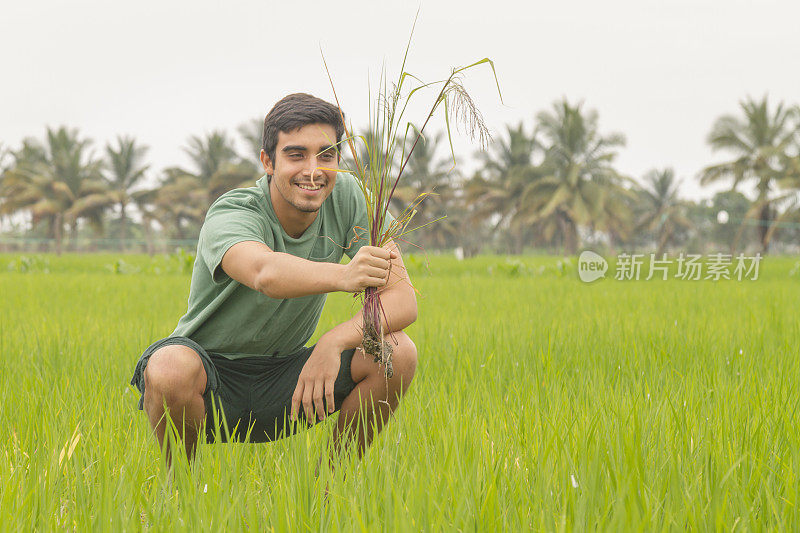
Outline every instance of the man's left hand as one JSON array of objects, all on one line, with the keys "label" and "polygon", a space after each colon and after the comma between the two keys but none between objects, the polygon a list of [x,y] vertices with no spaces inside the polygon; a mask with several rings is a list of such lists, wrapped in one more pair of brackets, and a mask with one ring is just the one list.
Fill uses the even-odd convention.
[{"label": "man's left hand", "polygon": [[321,421],[326,416],[325,407],[327,406],[328,412],[333,413],[335,409],[334,396],[334,386],[341,364],[341,350],[333,344],[325,341],[324,336],[316,345],[300,374],[296,388],[292,397],[291,414],[291,420],[296,422],[301,403],[308,423],[314,423],[315,415]]}]

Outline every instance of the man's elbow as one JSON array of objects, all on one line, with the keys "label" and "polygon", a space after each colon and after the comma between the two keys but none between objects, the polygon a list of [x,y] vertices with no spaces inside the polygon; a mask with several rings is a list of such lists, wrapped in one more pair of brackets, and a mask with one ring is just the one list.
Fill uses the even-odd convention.
[{"label": "man's elbow", "polygon": [[387,324],[391,331],[399,331],[405,329],[416,321],[418,316],[416,296],[413,290],[410,294],[404,295],[402,299],[400,298],[395,299],[392,306],[392,310],[388,311],[386,316]]},{"label": "man's elbow", "polygon": [[281,299],[279,288],[278,280],[273,269],[265,266],[260,268],[255,276],[253,284],[253,288],[257,291],[271,298]]},{"label": "man's elbow", "polygon": [[413,292],[410,297],[410,301],[408,306],[406,307],[407,311],[407,326],[413,324],[417,320],[418,314],[418,310],[417,306],[416,297]]},{"label": "man's elbow", "polygon": [[416,306],[414,306],[413,310],[409,311],[408,324],[409,325],[413,324],[417,319],[417,315],[418,317]]}]

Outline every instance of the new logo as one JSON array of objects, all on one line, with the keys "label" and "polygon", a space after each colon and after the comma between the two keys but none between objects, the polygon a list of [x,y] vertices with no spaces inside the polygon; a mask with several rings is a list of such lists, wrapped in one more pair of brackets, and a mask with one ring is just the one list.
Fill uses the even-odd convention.
[{"label": "new logo", "polygon": [[580,254],[578,262],[578,272],[580,280],[587,283],[592,282],[604,276],[608,268],[608,263],[602,256],[592,251],[586,250]]}]

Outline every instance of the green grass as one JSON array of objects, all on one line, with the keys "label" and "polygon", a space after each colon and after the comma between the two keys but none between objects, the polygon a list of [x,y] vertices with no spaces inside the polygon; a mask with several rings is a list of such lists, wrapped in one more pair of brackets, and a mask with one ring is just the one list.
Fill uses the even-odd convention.
[{"label": "green grass", "polygon": [[[127,384],[138,356],[149,343],[170,333],[186,306],[189,278],[185,256],[0,256],[0,509],[4,529],[196,530],[203,528],[238,530],[469,530],[518,529],[705,530],[797,529],[800,500],[800,277],[797,258],[765,258],[758,281],[691,282],[678,280],[580,283],[572,265],[549,257],[485,257],[459,262],[446,256],[407,260],[420,296],[419,320],[408,331],[421,353],[417,376],[398,414],[359,464],[346,457],[336,472],[313,477],[315,463],[329,433],[329,424],[272,444],[203,445],[191,471],[179,463],[172,486],[166,484],[161,457],[143,414],[136,410],[137,393]],[[325,330],[355,311],[354,299],[339,293],[330,297],[319,330]],[[331,497],[323,500],[324,484],[330,485]]]}]

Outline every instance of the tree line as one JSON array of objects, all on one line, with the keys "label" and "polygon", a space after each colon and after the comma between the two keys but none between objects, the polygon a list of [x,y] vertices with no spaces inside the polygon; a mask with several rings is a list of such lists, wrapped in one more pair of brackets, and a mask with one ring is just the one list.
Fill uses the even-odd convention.
[{"label": "tree line", "polygon": [[[716,249],[769,251],[771,244],[789,248],[800,241],[800,106],[770,103],[766,96],[761,99],[745,98],[733,114],[721,116],[711,126],[706,142],[727,161],[702,168],[695,177],[701,184],[724,183],[731,187],[708,200],[694,201],[679,197],[679,178],[671,168],[655,168],[636,178],[617,171],[615,161],[626,140],[621,133],[600,133],[598,113],[563,99],[537,114],[530,133],[522,123],[507,126],[486,151],[476,153],[478,169],[467,177],[453,163],[446,137],[440,133],[417,145],[393,200],[393,209],[404,210],[423,194],[409,229],[418,228],[404,236],[409,246],[425,250],[459,249],[468,255],[484,252],[520,253],[531,249],[572,255],[583,247],[650,250],[659,254],[676,247],[690,251]],[[230,189],[252,185],[260,175],[261,120],[255,119],[236,129],[247,153],[237,152],[235,138],[221,130],[189,138],[184,148],[191,167],[171,166],[154,174],[147,160],[148,147],[129,136],[119,136],[99,153],[92,150],[92,141],[70,127],[47,128],[43,139],[25,138],[17,149],[0,144],[0,217],[4,217],[7,237],[37,238],[53,244],[56,251],[75,249],[81,238],[108,239],[132,250],[131,242],[142,242],[151,253],[157,241],[196,239],[210,203]]]}]

